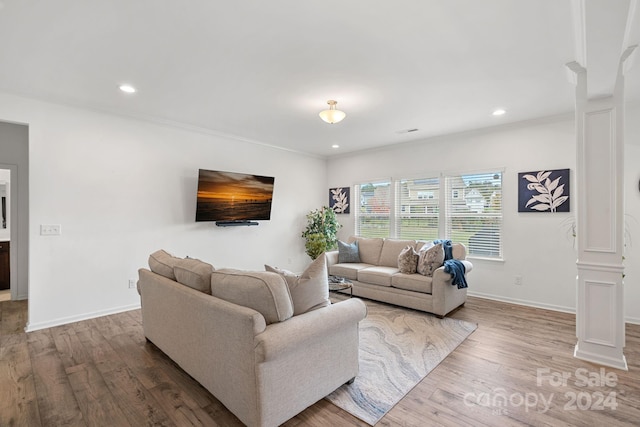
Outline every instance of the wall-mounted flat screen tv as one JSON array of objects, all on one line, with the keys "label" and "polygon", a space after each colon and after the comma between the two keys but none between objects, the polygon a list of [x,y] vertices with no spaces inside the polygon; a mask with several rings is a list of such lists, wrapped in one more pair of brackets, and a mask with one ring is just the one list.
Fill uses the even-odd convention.
[{"label": "wall-mounted flat screen tv", "polygon": [[198,181],[196,215],[196,221],[235,221],[239,222],[261,220],[269,220],[271,215],[272,199],[275,178],[249,174],[220,171],[216,171],[200,169]]}]

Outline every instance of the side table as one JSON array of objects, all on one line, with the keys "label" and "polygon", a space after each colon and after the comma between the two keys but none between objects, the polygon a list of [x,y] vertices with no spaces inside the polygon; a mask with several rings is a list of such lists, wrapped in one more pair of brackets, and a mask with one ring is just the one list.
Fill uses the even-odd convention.
[{"label": "side table", "polygon": [[338,292],[349,290],[350,298],[353,296],[353,286],[352,282],[347,279],[335,276],[330,276],[329,281],[328,288],[329,286],[329,291]]}]

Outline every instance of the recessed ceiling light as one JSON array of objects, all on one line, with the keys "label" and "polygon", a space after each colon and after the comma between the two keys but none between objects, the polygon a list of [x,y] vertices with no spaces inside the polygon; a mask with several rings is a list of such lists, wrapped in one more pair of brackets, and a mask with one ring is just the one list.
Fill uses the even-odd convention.
[{"label": "recessed ceiling light", "polygon": [[124,85],[120,85],[119,88],[122,92],[129,93],[135,93],[136,91],[136,89],[132,86],[131,85],[123,84]]},{"label": "recessed ceiling light", "polygon": [[497,109],[493,111],[492,115],[495,116],[500,116],[505,114],[506,112],[506,110],[502,109]]},{"label": "recessed ceiling light", "polygon": [[341,147],[337,144],[333,144],[332,147],[332,148],[336,149]]}]

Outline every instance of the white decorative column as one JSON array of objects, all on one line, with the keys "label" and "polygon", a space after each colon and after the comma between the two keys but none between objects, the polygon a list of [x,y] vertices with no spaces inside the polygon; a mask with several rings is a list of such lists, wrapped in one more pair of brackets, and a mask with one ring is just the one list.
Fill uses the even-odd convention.
[{"label": "white decorative column", "polygon": [[575,62],[566,65],[574,73],[576,86],[577,190],[577,227],[578,259],[576,328],[578,341],[574,353],[575,357],[611,367],[627,370],[627,363],[623,351],[625,344],[625,329],[623,295],[623,264],[624,202],[623,198],[624,112],[624,63],[634,49],[630,48],[622,55],[613,95],[595,99],[588,99],[587,84],[587,70]]}]

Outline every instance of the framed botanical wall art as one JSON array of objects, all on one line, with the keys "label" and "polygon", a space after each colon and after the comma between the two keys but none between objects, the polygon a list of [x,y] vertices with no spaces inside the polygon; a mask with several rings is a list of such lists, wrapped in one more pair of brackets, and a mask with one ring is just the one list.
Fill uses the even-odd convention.
[{"label": "framed botanical wall art", "polygon": [[337,188],[331,188],[329,191],[329,207],[337,214],[350,214],[350,187],[339,187]]},{"label": "framed botanical wall art", "polygon": [[518,173],[518,212],[570,212],[570,169],[560,169],[558,170],[544,170]]}]

